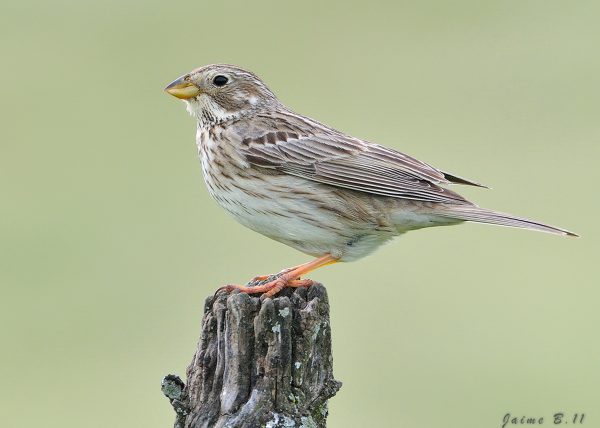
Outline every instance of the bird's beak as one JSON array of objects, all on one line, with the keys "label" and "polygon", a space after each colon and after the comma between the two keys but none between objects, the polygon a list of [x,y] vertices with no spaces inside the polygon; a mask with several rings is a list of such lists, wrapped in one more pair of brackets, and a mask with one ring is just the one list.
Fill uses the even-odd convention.
[{"label": "bird's beak", "polygon": [[180,99],[187,99],[192,98],[196,96],[201,92],[199,88],[194,84],[186,80],[185,81],[185,76],[183,76],[169,84],[164,90],[170,94]]}]

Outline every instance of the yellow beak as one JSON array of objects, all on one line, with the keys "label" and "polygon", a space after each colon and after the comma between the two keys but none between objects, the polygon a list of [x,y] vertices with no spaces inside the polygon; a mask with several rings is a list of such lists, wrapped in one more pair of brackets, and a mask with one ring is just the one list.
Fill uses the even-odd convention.
[{"label": "yellow beak", "polygon": [[183,76],[169,84],[164,90],[170,94],[180,99],[187,99],[192,98],[200,94],[200,89],[194,84],[184,79],[185,76]]}]

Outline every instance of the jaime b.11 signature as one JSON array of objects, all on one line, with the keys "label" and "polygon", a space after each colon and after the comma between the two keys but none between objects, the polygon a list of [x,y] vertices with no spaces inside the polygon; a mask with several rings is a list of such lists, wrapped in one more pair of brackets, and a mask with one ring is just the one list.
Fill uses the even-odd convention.
[{"label": "jaime b.11 signature", "polygon": [[557,412],[548,417],[541,416],[535,417],[522,415],[522,416],[513,415],[510,413],[506,413],[503,418],[501,428],[509,428],[517,426],[532,425],[542,425],[546,424],[551,425],[560,425],[564,424],[577,425],[582,425],[585,420],[585,413],[576,413],[570,414],[562,412]]}]

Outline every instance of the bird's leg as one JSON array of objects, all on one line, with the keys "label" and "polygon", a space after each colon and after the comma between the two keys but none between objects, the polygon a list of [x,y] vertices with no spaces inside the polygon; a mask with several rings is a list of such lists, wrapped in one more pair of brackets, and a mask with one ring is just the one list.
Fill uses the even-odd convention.
[{"label": "bird's leg", "polygon": [[325,255],[307,263],[295,267],[288,270],[285,270],[283,274],[273,280],[261,285],[252,287],[237,285],[227,285],[218,289],[215,294],[222,290],[229,292],[235,290],[249,294],[264,293],[261,298],[271,297],[276,294],[284,288],[289,287],[309,287],[315,283],[311,280],[300,280],[299,278],[303,275],[324,266],[335,263],[339,260],[329,255]]},{"label": "bird's leg", "polygon": [[293,267],[284,269],[279,272],[276,274],[264,275],[260,275],[256,276],[249,281],[248,284],[252,284],[260,282],[265,281],[271,278],[278,277],[297,268],[298,268],[303,265],[299,265]]}]

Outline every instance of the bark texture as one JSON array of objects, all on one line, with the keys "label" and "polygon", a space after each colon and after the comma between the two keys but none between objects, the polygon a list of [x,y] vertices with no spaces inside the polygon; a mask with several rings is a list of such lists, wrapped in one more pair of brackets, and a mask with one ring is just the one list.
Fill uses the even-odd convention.
[{"label": "bark texture", "polygon": [[200,341],[192,362],[187,370],[187,386],[177,376],[169,375],[163,381],[163,390],[177,413],[175,428],[259,428],[298,427],[313,428],[326,426],[327,400],[335,395],[342,384],[333,378],[329,305],[326,290],[322,285],[315,285],[307,289],[286,290],[275,298],[260,299],[243,293],[227,294],[221,293],[206,300]]}]

